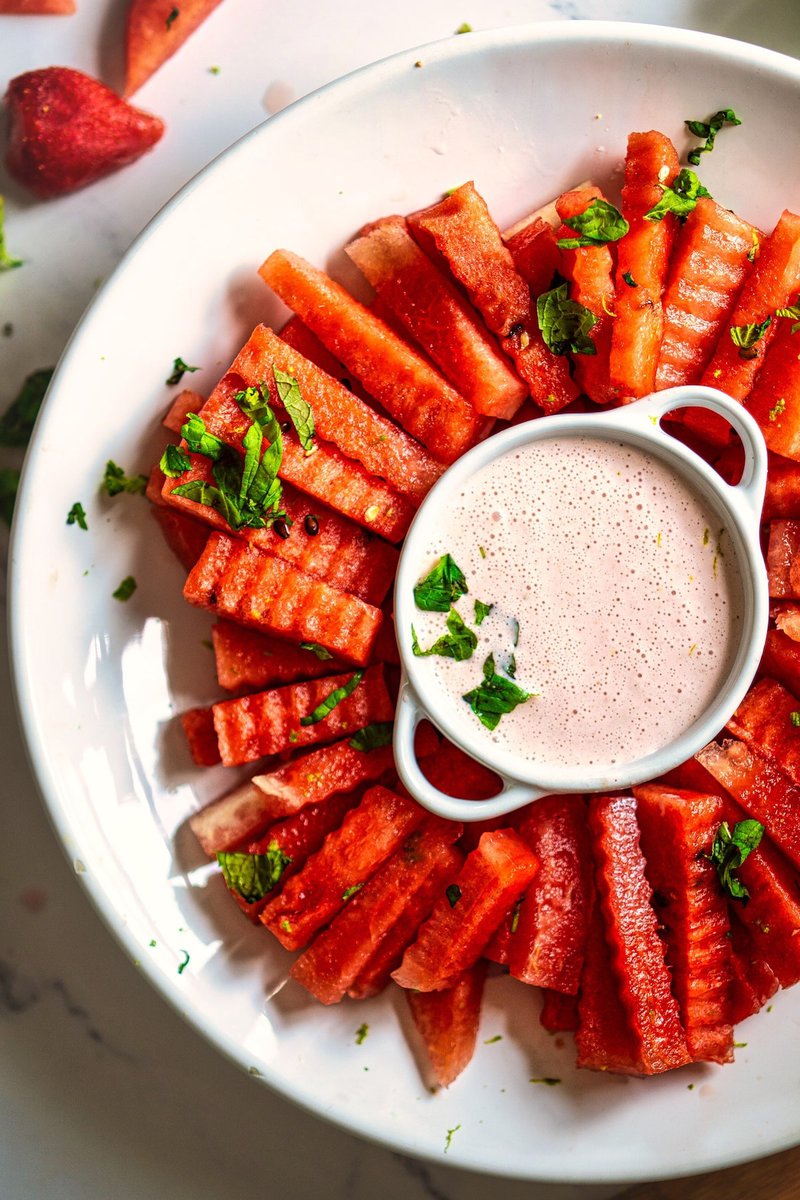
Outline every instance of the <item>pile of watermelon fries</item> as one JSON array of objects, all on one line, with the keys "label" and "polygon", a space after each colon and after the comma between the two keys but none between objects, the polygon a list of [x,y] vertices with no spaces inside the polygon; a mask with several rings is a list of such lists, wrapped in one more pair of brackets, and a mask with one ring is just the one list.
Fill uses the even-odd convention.
[{"label": "pile of watermelon fries", "polygon": [[[697,1060],[724,1063],[733,1059],[733,1027],[800,976],[800,217],[786,210],[770,233],[756,228],[712,198],[666,136],[654,131],[630,135],[619,210],[594,186],[583,184],[502,234],[472,182],[409,217],[389,216],[364,228],[346,248],[375,293],[366,305],[296,254],[276,249],[261,267],[260,276],[294,314],[279,333],[259,325],[207,399],[183,390],[164,419],[174,437],[147,490],[166,538],[188,571],[185,599],[212,614],[217,677],[228,698],[181,717],[197,765],[257,763],[258,774],[190,817],[191,828],[245,915],[297,956],[290,975],[325,1005],[403,988],[438,1085],[450,1085],[472,1058],[486,974],[503,970],[540,993],[540,1023],[552,1032],[574,1031],[578,1066],[635,1075],[653,1075]],[[494,428],[549,413],[620,405],[666,387],[697,382],[721,388],[747,406],[762,428],[771,455],[763,526],[773,609],[759,677],[725,731],[690,762],[629,794],[550,796],[508,817],[463,825],[431,816],[402,790],[394,768],[390,738],[399,667],[389,597],[402,538],[422,498],[449,464]],[[497,778],[423,724],[416,747],[425,772],[438,787],[479,802],[497,792]],[[741,470],[741,447],[717,415],[687,409],[670,427],[732,482]]]}]

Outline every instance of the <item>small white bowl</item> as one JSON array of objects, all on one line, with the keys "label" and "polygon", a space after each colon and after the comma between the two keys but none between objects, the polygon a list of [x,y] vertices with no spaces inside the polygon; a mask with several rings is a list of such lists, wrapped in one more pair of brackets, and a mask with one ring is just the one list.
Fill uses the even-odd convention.
[{"label": "small white bowl", "polygon": [[[420,803],[434,813],[453,820],[474,821],[505,814],[551,793],[592,793],[625,788],[659,776],[687,760],[720,731],[742,699],[756,671],[766,635],[769,602],[767,578],[760,546],[759,531],[766,479],[767,453],[758,425],[740,404],[715,389],[693,386],[670,389],[608,413],[551,416],[512,427],[479,444],[447,470],[420,507],[404,543],[395,586],[395,619],[403,672],[394,732],[394,755],[403,783]],[[485,736],[477,723],[472,737],[459,708],[432,694],[430,666],[413,652],[411,630],[416,613],[412,589],[424,572],[426,549],[458,491],[466,491],[481,470],[510,452],[540,441],[581,438],[603,439],[636,447],[663,461],[712,507],[731,540],[742,587],[741,636],[728,673],[710,705],[677,738],[640,757],[602,769],[568,768],[526,758]],[[414,730],[425,717],[465,752],[501,776],[502,791],[482,802],[453,798],[429,783],[419,766],[414,750]],[[697,454],[664,430],[660,418],[677,408],[702,407],[725,417],[739,434],[744,450],[744,469],[739,485],[731,486]]]}]

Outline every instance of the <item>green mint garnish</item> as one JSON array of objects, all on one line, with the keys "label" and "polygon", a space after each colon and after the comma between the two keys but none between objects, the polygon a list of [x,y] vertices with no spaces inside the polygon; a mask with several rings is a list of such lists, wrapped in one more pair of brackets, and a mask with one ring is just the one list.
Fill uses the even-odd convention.
[{"label": "green mint garnish", "polygon": [[580,235],[575,238],[562,238],[557,241],[557,246],[561,249],[575,249],[588,246],[600,246],[617,241],[629,232],[629,224],[616,207],[604,199],[594,198],[583,212],[573,217],[565,218],[563,223]]},{"label": "green mint garnish", "polygon": [[663,194],[657,204],[645,214],[645,219],[654,222],[659,222],[669,213],[673,213],[682,222],[694,209],[699,199],[710,196],[709,192],[701,183],[695,173],[688,168],[683,168],[669,186],[663,185]]},{"label": "green mint garnish", "polygon": [[184,971],[189,964],[190,960],[190,956],[188,951],[182,950],[181,952],[184,956],[183,960],[178,966],[177,971],[180,976]]},{"label": "green mint garnish", "polygon": [[84,509],[80,502],[75,502],[69,511],[66,520],[66,525],[72,525],[76,524],[84,531],[88,530],[88,526]]},{"label": "green mint garnish", "polygon": [[357,1045],[362,1045],[368,1034],[369,1028],[368,1023],[363,1023],[356,1032],[355,1037],[355,1041]]},{"label": "green mint garnish", "polygon": [[26,377],[17,396],[0,419],[0,444],[9,447],[25,447],[29,442],[33,427],[53,372],[53,367],[35,371]]},{"label": "green mint garnish", "polygon": [[227,886],[250,904],[260,900],[277,885],[288,865],[292,862],[292,858],[284,854],[276,841],[272,841],[264,853],[253,854],[234,852],[217,852],[217,859]]},{"label": "green mint garnish", "polygon": [[413,592],[416,606],[426,611],[448,612],[452,604],[468,591],[465,576],[449,553],[444,555],[427,576],[414,586]]},{"label": "green mint garnish", "polygon": [[188,455],[178,446],[170,444],[166,448],[160,460],[159,466],[164,475],[170,478],[176,478],[190,470],[191,466],[191,461]]},{"label": "green mint garnish", "polygon": [[297,379],[274,366],[273,373],[280,400],[297,433],[301,446],[308,456],[317,448],[314,442],[315,430],[315,423],[311,405],[303,398]]},{"label": "green mint garnish", "polygon": [[793,727],[800,727],[800,711],[795,710],[790,713],[790,721]]},{"label": "green mint garnish", "polygon": [[137,587],[136,581],[131,575],[122,580],[122,581],[112,594],[113,598],[119,601],[124,602],[130,599]]},{"label": "green mint garnish", "polygon": [[732,832],[727,822],[722,822],[714,839],[709,859],[716,868],[720,884],[729,895],[746,905],[750,894],[735,873],[749,855],[760,843],[765,827],[756,820],[748,818],[735,824]]},{"label": "green mint garnish", "polygon": [[7,251],[4,228],[4,197],[0,194],[0,272],[11,270],[22,266],[24,261],[11,257]]},{"label": "green mint garnish", "polygon": [[741,122],[731,108],[716,112],[707,122],[686,119],[685,124],[689,130],[694,136],[705,139],[704,145],[693,150],[687,156],[689,162],[699,166],[701,154],[710,152],[713,148],[716,136],[724,125],[739,126]]},{"label": "green mint garnish", "polygon": [[513,681],[498,674],[495,669],[494,655],[490,654],[485,660],[483,670],[484,678],[478,687],[467,693],[463,697],[484,726],[493,731],[497,726],[502,716],[510,713],[518,706],[531,698],[531,693],[526,692]]},{"label": "green mint garnish", "polygon": [[194,413],[189,413],[181,429],[181,436],[186,441],[189,451],[216,461],[226,452],[226,444],[213,434],[208,433],[203,418]]},{"label": "green mint garnish", "polygon": [[361,729],[349,740],[348,745],[354,749],[365,752],[390,744],[393,736],[393,722],[374,722]]},{"label": "green mint garnish", "polygon": [[625,271],[622,276],[623,280],[629,287],[634,288],[639,287],[630,271]]},{"label": "green mint garnish", "polygon": [[330,714],[336,706],[352,694],[361,681],[364,673],[362,669],[355,672],[345,684],[336,688],[308,715],[301,718],[300,722],[301,726],[308,726],[318,723]]},{"label": "green mint garnish", "polygon": [[563,356],[569,352],[586,355],[596,355],[596,346],[588,334],[597,322],[597,317],[587,308],[568,297],[569,285],[565,282],[539,296],[537,300],[537,318],[539,327],[546,345],[553,354]]},{"label": "green mint garnish", "polygon": [[484,620],[494,608],[494,604],[487,604],[477,599],[474,603],[474,621],[476,626],[480,626]]},{"label": "green mint garnish", "polygon": [[346,902],[362,889],[364,885],[364,881],[360,883],[356,884],[349,887],[342,893],[342,900]]},{"label": "green mint garnish", "polygon": [[167,16],[165,22],[165,27],[169,30],[172,25],[178,18],[180,14],[178,7],[173,7],[169,14]]},{"label": "green mint garnish", "polygon": [[109,459],[106,466],[101,486],[110,498],[122,493],[137,494],[144,494],[147,486],[147,477],[143,475],[127,476],[124,469]]},{"label": "green mint garnish", "polygon": [[456,884],[451,884],[445,889],[445,894],[451,908],[454,908],[462,896],[461,888]]},{"label": "green mint garnish", "polygon": [[[180,383],[185,373],[193,373],[201,369],[200,367],[187,364],[182,358],[178,357],[173,360],[173,370],[165,382],[167,386],[175,386]],[[177,17],[177,9],[172,11]]]},{"label": "green mint garnish", "polygon": [[739,326],[732,326],[729,332],[732,341],[739,349],[739,356],[747,359],[756,357],[757,353],[755,347],[764,335],[771,324],[772,317],[767,316],[763,322]]},{"label": "green mint garnish", "polygon": [[478,643],[477,635],[466,625],[458,612],[451,607],[446,620],[448,633],[441,636],[427,651],[420,648],[413,624],[411,628],[412,638],[412,653],[419,658],[435,655],[451,658],[457,661],[465,661],[471,657]]},{"label": "green mint garnish", "polygon": [[791,333],[794,334],[800,331],[800,304],[796,304],[791,306],[778,308],[775,313],[776,317],[792,319],[796,323],[792,326]]},{"label": "green mint garnish", "polygon": [[325,661],[333,659],[333,656],[327,648],[317,643],[308,641],[310,642],[300,642],[300,648],[313,653],[319,660]]}]

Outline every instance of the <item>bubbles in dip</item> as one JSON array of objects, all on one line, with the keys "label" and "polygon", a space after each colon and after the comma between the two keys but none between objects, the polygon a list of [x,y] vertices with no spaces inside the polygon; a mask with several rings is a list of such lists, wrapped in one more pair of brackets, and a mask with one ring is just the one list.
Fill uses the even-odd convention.
[{"label": "bubbles in dip", "polygon": [[[435,711],[445,705],[470,740],[489,739],[519,758],[559,770],[589,768],[594,773],[639,759],[669,744],[695,721],[716,697],[732,666],[742,624],[742,588],[732,546],[715,509],[659,458],[628,444],[598,438],[576,437],[537,441],[501,456],[478,472],[439,515],[419,561],[420,579],[448,552],[465,574],[469,592],[454,605],[479,638],[471,659],[459,663],[437,655],[419,660],[425,679],[424,701]],[[461,697],[481,682],[484,661],[490,652],[501,675],[513,670],[516,683],[535,696],[503,717],[492,733],[483,726]],[[445,631],[445,615],[417,611],[413,622],[421,646],[428,649]],[[475,600],[495,606],[476,629]]]}]

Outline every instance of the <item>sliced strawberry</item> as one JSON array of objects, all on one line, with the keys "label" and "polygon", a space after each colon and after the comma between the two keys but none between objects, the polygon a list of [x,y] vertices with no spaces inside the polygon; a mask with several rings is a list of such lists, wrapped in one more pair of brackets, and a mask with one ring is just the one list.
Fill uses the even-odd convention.
[{"label": "sliced strawberry", "polygon": [[452,863],[451,848],[461,834],[461,824],[429,817],[352,897],[327,928],[321,932],[292,968],[291,975],[324,1004],[338,1003],[373,956],[380,943],[401,917],[408,898],[423,887],[429,877],[440,870],[442,861]]},{"label": "sliced strawberry", "polygon": [[436,1084],[446,1088],[458,1077],[470,1062],[474,1053],[480,1023],[481,1005],[486,974],[486,964],[480,961],[460,975],[452,987],[438,992],[405,992],[415,1026],[424,1044]]},{"label": "sliced strawberry", "polygon": [[510,934],[508,963],[511,974],[526,983],[574,995],[578,989],[588,930],[593,870],[591,847],[588,833],[586,805],[583,796],[548,796],[534,803],[518,823],[518,831],[540,862],[540,868],[526,892]]},{"label": "sliced strawberry", "polygon": [[730,959],[729,921],[724,897],[720,893],[716,872],[708,857],[721,819],[723,804],[718,796],[669,789],[653,784],[635,788],[636,811],[646,863],[647,877],[654,890],[654,905],[665,932],[668,964],[672,972],[672,989],[678,1004],[689,1050],[693,1059],[723,1063],[733,1059],[733,1043],[731,1001],[733,974]]},{"label": "sliced strawberry", "polygon": [[96,79],[71,68],[50,67],[23,73],[10,81],[5,98],[9,127],[6,166],[13,177],[41,198],[51,198],[83,187],[133,162],[158,142],[165,129],[160,119],[133,107]]},{"label": "sliced strawberry", "polygon": [[328,837],[320,850],[307,861],[303,869],[262,912],[261,920],[287,949],[296,950],[307,945],[316,932],[328,924],[345,905],[353,889],[366,882],[422,822],[427,814],[416,803],[382,787],[376,787],[369,790],[356,808],[349,813],[340,829]]},{"label": "sliced strawberry", "polygon": [[126,76],[125,95],[132,95],[164,62],[168,60],[216,7],[221,0],[181,0],[175,5],[172,0],[131,0],[127,16],[126,39]]},{"label": "sliced strawberry", "polygon": [[690,1059],[677,1003],[671,991],[669,970],[665,962],[665,947],[658,934],[658,921],[651,905],[652,889],[646,878],[644,857],[640,849],[635,800],[632,796],[592,796],[589,808],[591,830],[593,834],[600,909],[622,1004],[637,1044],[637,1053],[646,1074],[658,1073],[687,1063]]},{"label": "sliced strawberry", "polygon": [[483,834],[477,848],[468,855],[464,867],[446,896],[440,898],[416,939],[405,953],[401,965],[391,976],[403,987],[424,991],[440,990],[452,986],[458,975],[476,962],[490,938],[535,874],[538,864],[528,847],[516,833],[507,829]]}]

